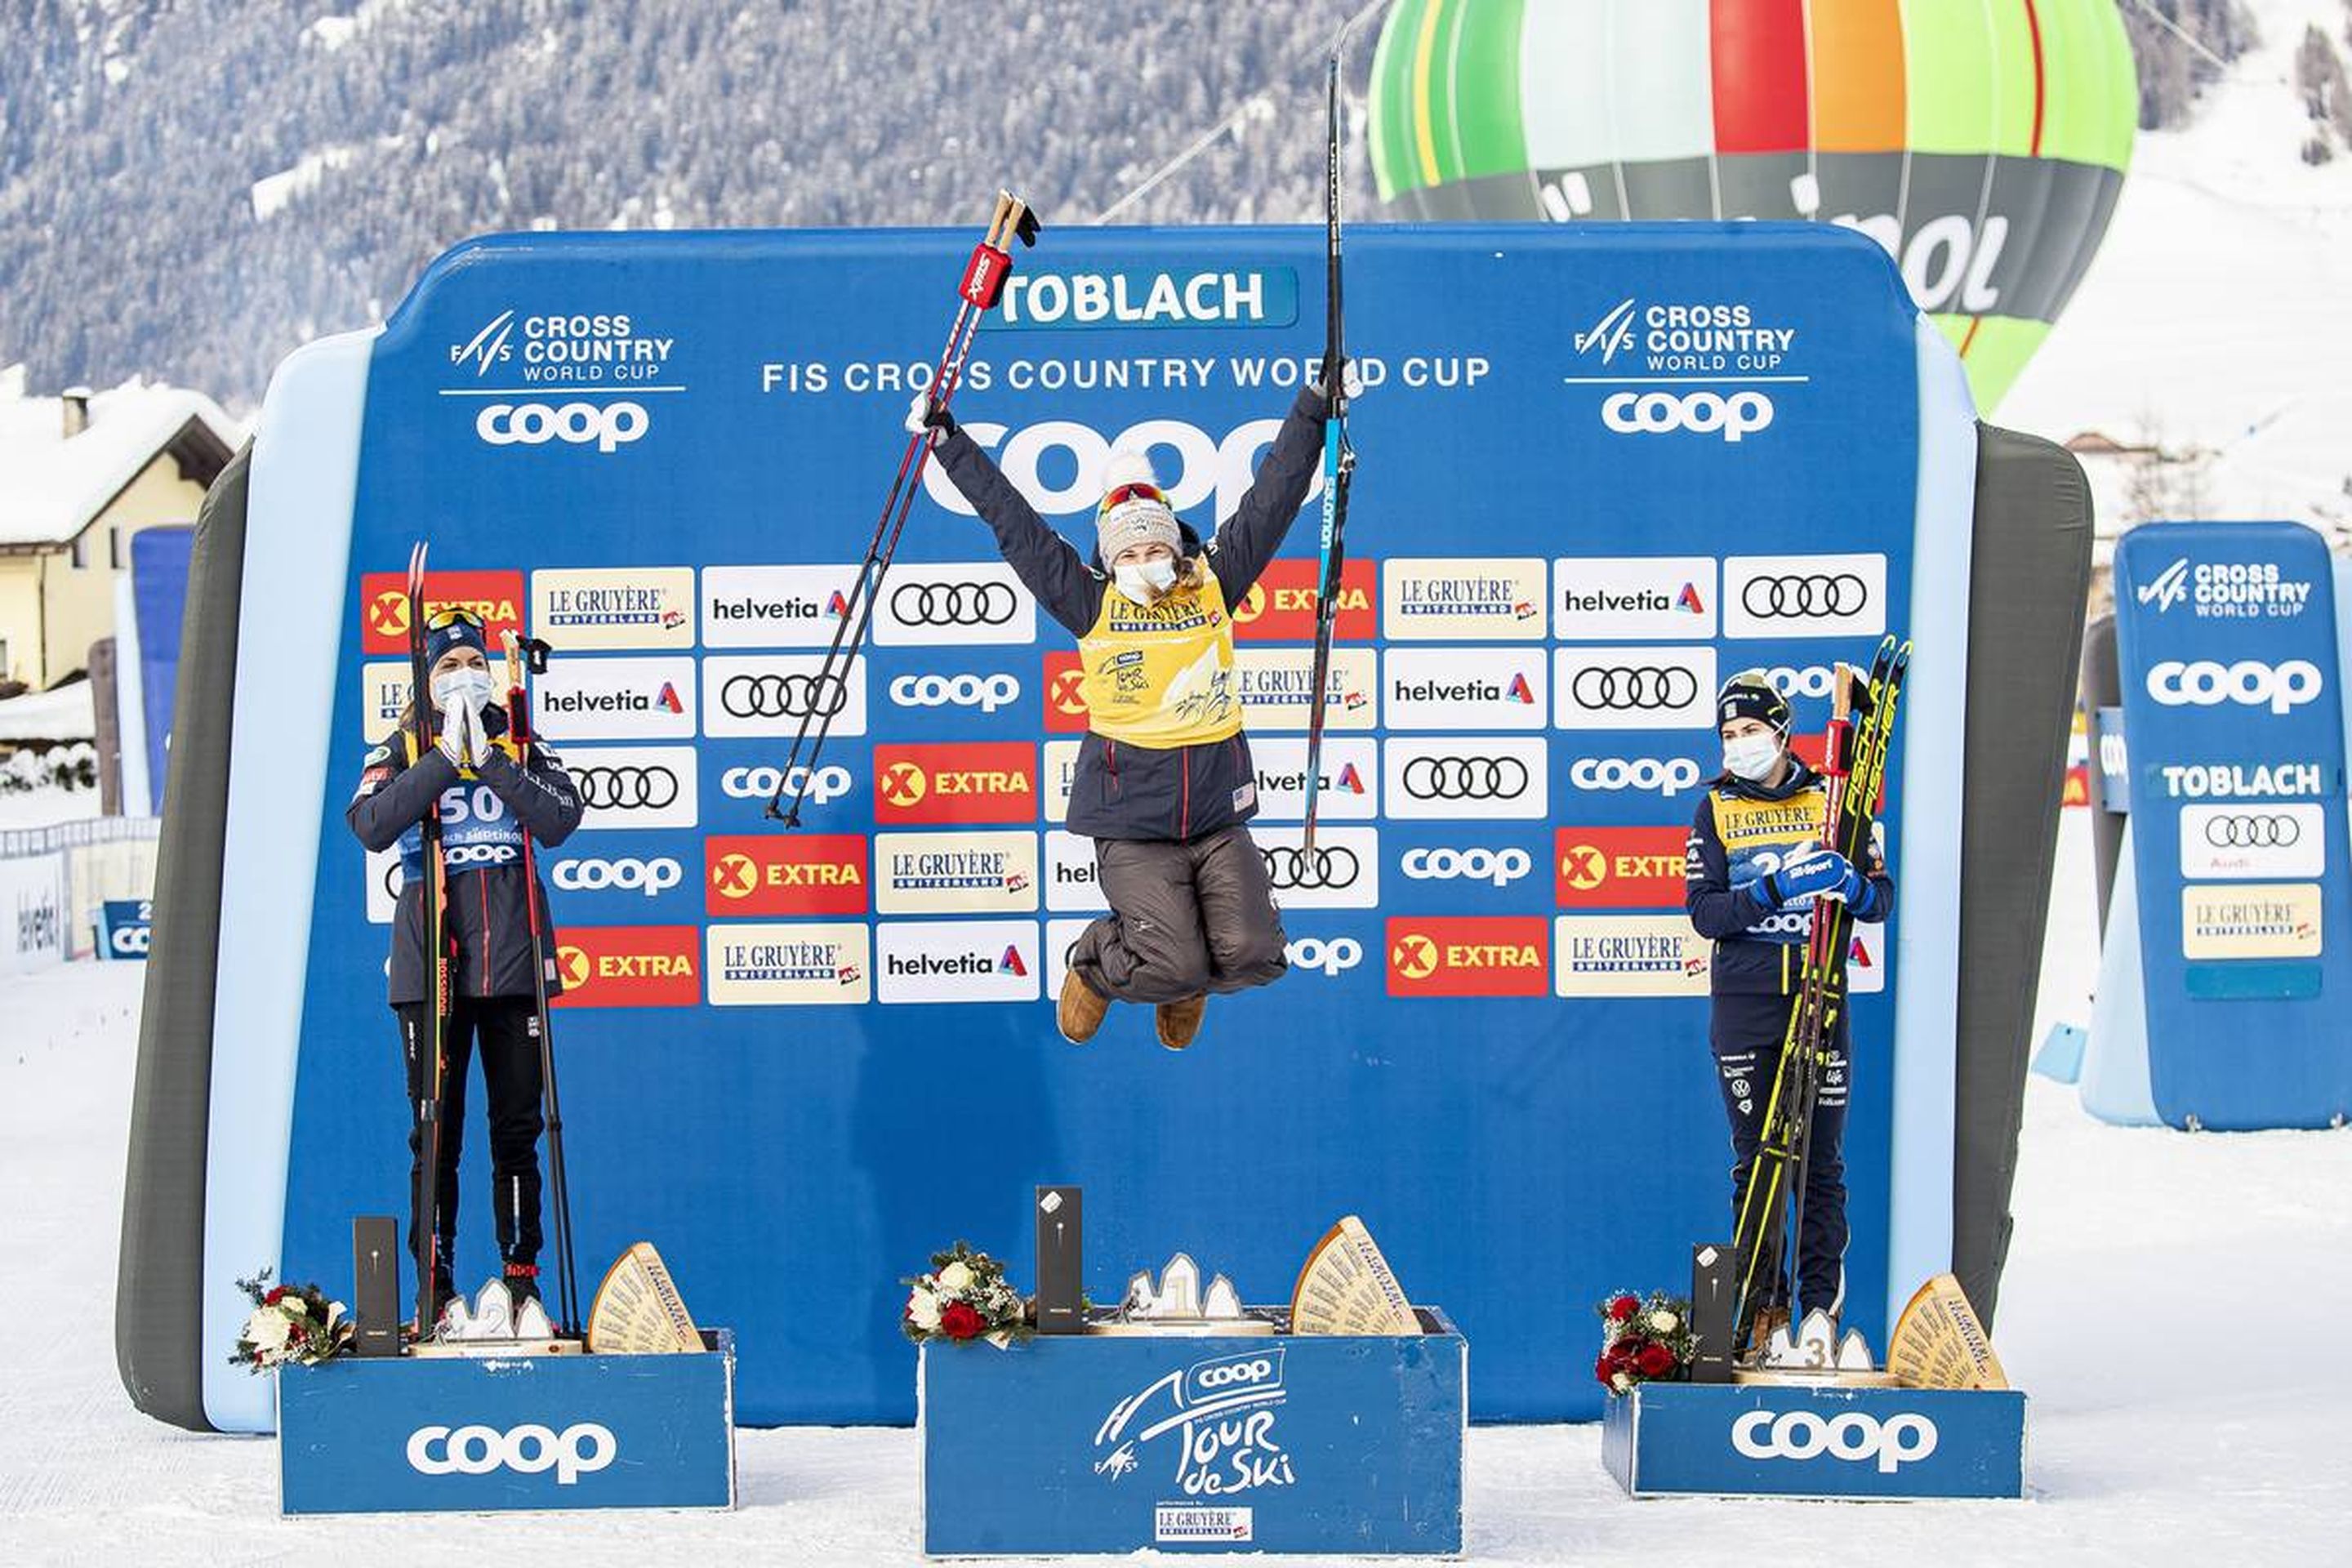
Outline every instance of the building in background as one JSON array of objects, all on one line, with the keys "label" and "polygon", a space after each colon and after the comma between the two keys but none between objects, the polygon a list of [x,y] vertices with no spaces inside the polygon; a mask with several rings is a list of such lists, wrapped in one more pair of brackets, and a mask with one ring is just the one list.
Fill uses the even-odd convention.
[{"label": "building in background", "polygon": [[99,394],[77,387],[58,397],[28,395],[22,365],[0,370],[0,682],[19,682],[37,692],[86,667],[92,643],[113,635],[119,576],[130,567],[131,537],[152,525],[193,522],[205,492],[243,438],[243,428],[201,392],[135,382]]}]

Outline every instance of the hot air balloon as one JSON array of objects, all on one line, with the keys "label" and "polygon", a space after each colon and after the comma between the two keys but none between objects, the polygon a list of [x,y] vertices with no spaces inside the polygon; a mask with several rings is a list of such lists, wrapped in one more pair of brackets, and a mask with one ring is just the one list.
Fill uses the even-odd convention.
[{"label": "hot air balloon", "polygon": [[1894,254],[1918,305],[1936,319],[1963,356],[1979,406],[1990,410],[2019,374],[2070,298],[2106,228],[2132,149],[2137,99],[2135,66],[2115,0],[1396,0],[1382,26],[1370,80],[1369,138],[1381,197],[1409,216],[1428,219],[1815,219],[1859,227]]}]

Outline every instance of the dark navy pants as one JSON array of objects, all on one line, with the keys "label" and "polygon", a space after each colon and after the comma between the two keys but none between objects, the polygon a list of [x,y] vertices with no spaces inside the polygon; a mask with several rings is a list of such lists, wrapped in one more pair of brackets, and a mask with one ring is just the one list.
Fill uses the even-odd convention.
[{"label": "dark navy pants", "polygon": [[[437,1191],[439,1256],[436,1259],[436,1289],[446,1293],[453,1281],[459,1172],[470,1062],[478,1036],[487,1099],[496,1233],[503,1263],[534,1267],[541,1245],[541,1178],[537,1146],[542,1129],[542,1070],[535,1001],[530,997],[457,997],[444,1039]],[[423,1101],[421,1038],[428,1022],[424,1003],[397,1005],[411,1108],[409,1193],[414,1194],[423,1161],[421,1126],[416,1117]],[[408,1251],[415,1258],[418,1243],[412,1228]]]},{"label": "dark navy pants", "polygon": [[[1801,1311],[1821,1309],[1835,1316],[1843,1307],[1844,1255],[1848,1239],[1842,1143],[1847,1107],[1850,1032],[1842,1009],[1832,1043],[1820,1063],[1806,1173],[1801,1234],[1798,1241]],[[1794,998],[1770,994],[1714,995],[1709,1036],[1734,1151],[1732,1209],[1736,1227],[1761,1136]],[[1760,1305],[1786,1307],[1786,1272],[1777,1244],[1759,1268]],[[1793,1169],[1783,1177],[1784,1194],[1796,1178]]]}]

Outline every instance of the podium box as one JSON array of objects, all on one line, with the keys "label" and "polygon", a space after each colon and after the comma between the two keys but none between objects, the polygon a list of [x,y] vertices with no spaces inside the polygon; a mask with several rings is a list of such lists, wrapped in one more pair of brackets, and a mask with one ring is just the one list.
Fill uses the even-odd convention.
[{"label": "podium box", "polygon": [[599,1510],[623,1508],[726,1509],[734,1505],[733,1336],[725,1330],[704,1332],[704,1353],[361,1358],[343,1356],[315,1367],[288,1366],[277,1373],[280,1506],[282,1514]]},{"label": "podium box", "polygon": [[933,1557],[1169,1552],[1451,1555],[1463,1550],[1463,1451],[1467,1420],[1466,1342],[1440,1310],[1420,1308],[1421,1336],[1044,1335],[1003,1348],[929,1342],[920,1348],[918,1371],[924,1552]]},{"label": "podium box", "polygon": [[1649,1383],[1608,1400],[1603,1416],[1602,1463],[1631,1497],[1681,1495],[1766,1496],[1825,1499],[2021,1498],[2024,1492],[2026,1395],[2017,1391],[1967,1391],[1771,1384]]}]

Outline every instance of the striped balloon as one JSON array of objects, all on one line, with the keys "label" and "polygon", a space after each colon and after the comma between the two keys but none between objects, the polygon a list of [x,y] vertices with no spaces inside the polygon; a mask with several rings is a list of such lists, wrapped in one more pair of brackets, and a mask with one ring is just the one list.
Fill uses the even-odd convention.
[{"label": "striped balloon", "polygon": [[1862,228],[1895,256],[1912,292],[1962,353],[1979,408],[1990,409],[2013,381],[2071,297],[2105,229],[2130,157],[2138,100],[2135,68],[2115,0],[1395,0],[1379,41],[1370,89],[1370,144],[1381,196],[1408,216],[1427,219],[1812,218]]}]

